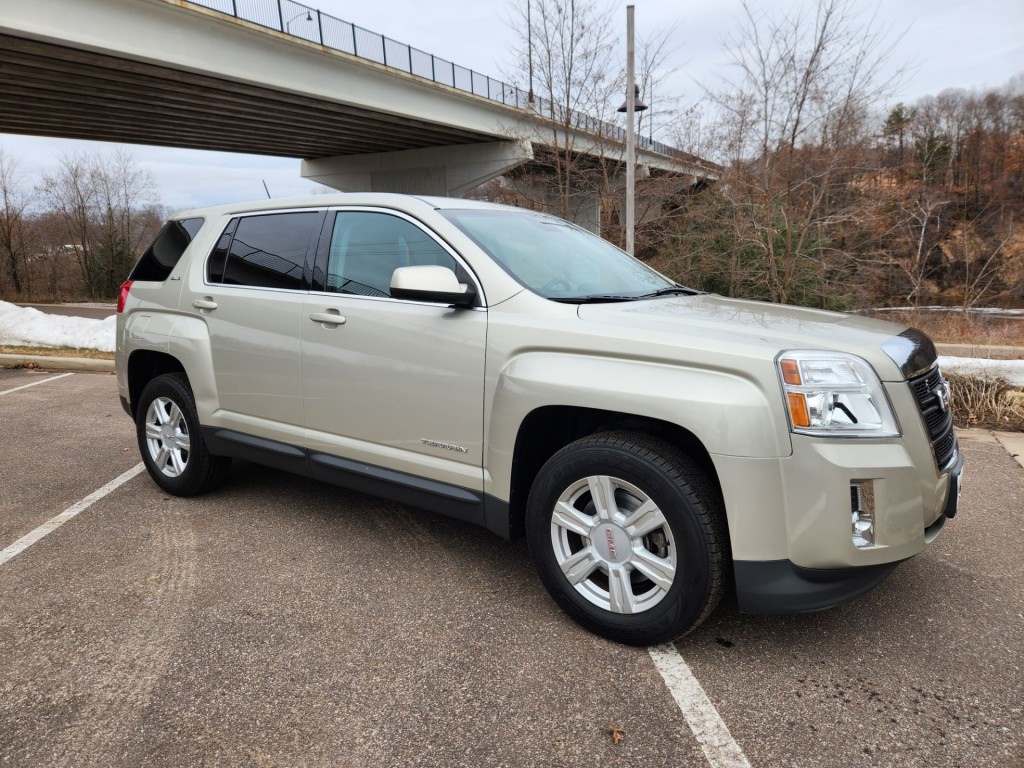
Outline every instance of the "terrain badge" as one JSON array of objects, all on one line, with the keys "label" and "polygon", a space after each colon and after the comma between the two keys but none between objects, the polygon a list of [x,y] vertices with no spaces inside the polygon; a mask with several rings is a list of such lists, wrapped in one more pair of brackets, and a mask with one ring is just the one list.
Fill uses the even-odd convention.
[{"label": "terrain badge", "polygon": [[468,454],[468,449],[462,446],[449,443],[425,438],[421,438],[421,442],[426,445],[433,447],[465,454]]}]

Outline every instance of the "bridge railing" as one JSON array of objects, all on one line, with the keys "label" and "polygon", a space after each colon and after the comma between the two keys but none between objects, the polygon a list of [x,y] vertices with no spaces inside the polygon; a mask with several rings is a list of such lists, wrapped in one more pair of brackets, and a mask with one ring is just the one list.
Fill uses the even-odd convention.
[{"label": "bridge railing", "polygon": [[[293,0],[185,0],[191,3],[391,68],[509,106],[521,109],[528,108],[528,93],[522,89],[345,21]],[[533,108],[541,116],[622,142],[626,142],[626,130],[621,127],[554,103],[547,99],[535,97]],[[686,157],[686,153],[649,137],[636,136],[639,147],[673,157]]]}]

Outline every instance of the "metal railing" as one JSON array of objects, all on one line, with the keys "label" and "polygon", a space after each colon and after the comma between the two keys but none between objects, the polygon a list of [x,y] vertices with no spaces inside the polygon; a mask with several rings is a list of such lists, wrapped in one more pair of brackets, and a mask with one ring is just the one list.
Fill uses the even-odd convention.
[{"label": "metal railing", "polygon": [[[528,93],[521,89],[335,17],[293,0],[185,0],[189,3],[228,15],[443,85],[508,106],[524,110],[528,108]],[[621,142],[626,142],[626,129],[535,96],[533,110],[542,117]],[[693,157],[686,153],[649,137],[636,136],[637,146],[672,157]]]}]

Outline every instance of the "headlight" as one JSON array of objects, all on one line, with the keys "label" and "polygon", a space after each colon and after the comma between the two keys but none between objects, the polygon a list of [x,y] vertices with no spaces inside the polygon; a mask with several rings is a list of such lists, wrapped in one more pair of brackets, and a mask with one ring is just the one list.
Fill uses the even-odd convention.
[{"label": "headlight", "polygon": [[779,356],[777,364],[787,401],[790,424],[793,432],[821,436],[878,437],[898,436],[900,432],[890,405],[878,377],[870,365],[862,358],[838,352],[814,351],[786,351]]}]

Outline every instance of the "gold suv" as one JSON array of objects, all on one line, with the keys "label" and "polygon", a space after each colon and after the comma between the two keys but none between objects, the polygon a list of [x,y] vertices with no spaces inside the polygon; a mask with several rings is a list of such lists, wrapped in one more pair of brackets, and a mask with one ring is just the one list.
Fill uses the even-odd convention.
[{"label": "gold suv", "polygon": [[471,521],[507,539],[524,535],[543,581],[555,600],[581,624],[611,639],[634,644],[660,643],[694,628],[713,610],[727,584],[735,584],[740,610],[757,613],[804,612],[830,607],[873,588],[904,560],[922,551],[956,511],[962,461],[953,430],[949,396],[931,341],[917,330],[848,315],[722,298],[681,287],[599,238],[552,216],[477,202],[383,194],[343,194],[213,207],[179,213],[168,222],[123,285],[118,306],[117,375],[122,404],[137,424],[139,450],[154,481],[169,493],[186,496],[209,490],[226,479],[234,456]]}]

